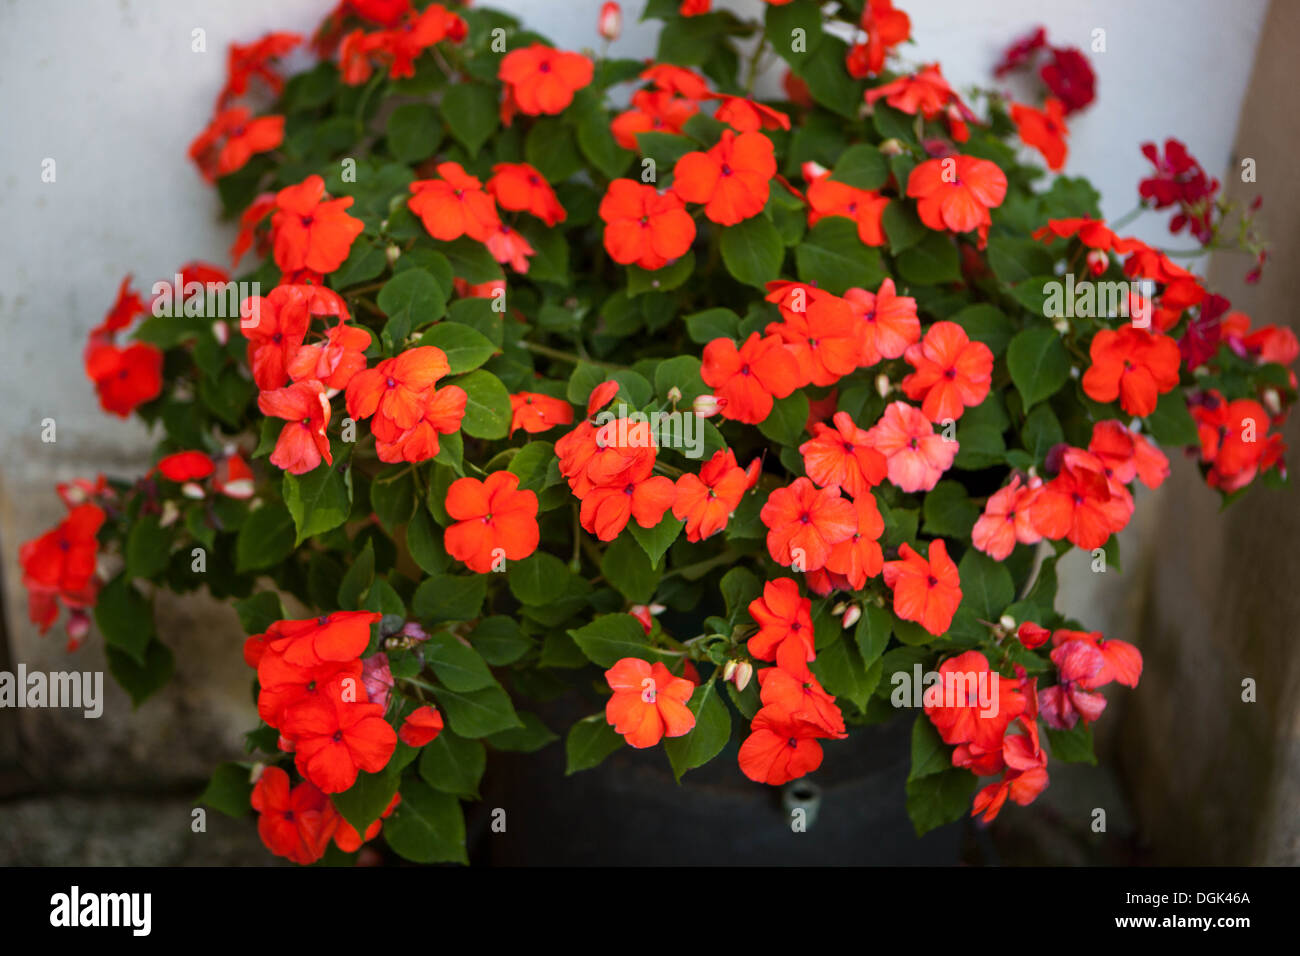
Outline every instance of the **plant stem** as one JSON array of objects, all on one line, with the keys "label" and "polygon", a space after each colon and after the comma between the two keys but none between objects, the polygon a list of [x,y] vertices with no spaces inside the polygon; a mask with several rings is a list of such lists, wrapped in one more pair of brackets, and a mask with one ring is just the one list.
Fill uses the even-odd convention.
[{"label": "plant stem", "polygon": [[619,365],[582,357],[572,353],[556,349],[536,343],[520,340],[519,345],[525,349],[560,361],[564,361],[575,365],[582,362],[601,367],[618,370],[625,368]]}]

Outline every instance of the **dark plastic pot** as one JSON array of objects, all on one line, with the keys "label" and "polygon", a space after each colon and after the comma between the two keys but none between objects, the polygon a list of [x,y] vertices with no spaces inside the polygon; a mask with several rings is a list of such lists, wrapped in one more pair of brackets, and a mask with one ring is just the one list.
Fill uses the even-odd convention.
[{"label": "dark plastic pot", "polygon": [[[566,777],[562,741],[534,754],[494,754],[484,781],[483,799],[470,819],[470,855],[477,865],[947,865],[957,863],[963,831],[961,825],[949,825],[918,839],[906,814],[904,786],[909,767],[910,721],[900,718],[883,725],[852,727],[847,741],[823,741],[825,755],[821,770],[784,788],[762,786],[746,779],[737,766],[738,739],[706,766],[687,773],[677,785],[661,747],[645,751],[620,749],[595,768]],[[789,807],[802,805],[810,822],[805,832],[793,832]],[[575,717],[546,713],[547,723],[558,731],[566,729]],[[492,832],[490,815],[496,807],[505,811],[505,832]]]}]

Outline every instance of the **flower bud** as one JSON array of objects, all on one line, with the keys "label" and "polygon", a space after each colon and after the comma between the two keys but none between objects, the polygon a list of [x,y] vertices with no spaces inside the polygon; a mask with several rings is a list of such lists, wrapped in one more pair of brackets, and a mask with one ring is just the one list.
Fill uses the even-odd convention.
[{"label": "flower bud", "polygon": [[396,244],[390,244],[385,251],[386,259],[390,268],[394,265],[400,256],[402,251],[400,247]]},{"label": "flower bud", "polygon": [[229,326],[224,320],[215,320],[212,325],[212,334],[220,346],[226,346],[229,340]]},{"label": "flower bud", "polygon": [[692,406],[693,412],[697,417],[706,418],[712,417],[720,412],[726,403],[725,399],[720,399],[715,396],[706,394],[698,396],[693,400]]},{"label": "flower bud", "polygon": [[681,391],[677,386],[672,386],[669,390],[667,396],[668,401],[674,405],[681,401],[683,396]]},{"label": "flower bud", "polygon": [[890,157],[900,155],[906,150],[903,144],[898,138],[891,138],[882,142],[878,148],[879,152],[886,156]]},{"label": "flower bud", "polygon": [[159,523],[161,527],[168,527],[175,523],[180,516],[179,508],[174,501],[168,500],[163,505]]},{"label": "flower bud", "polygon": [[861,617],[861,609],[857,604],[849,606],[844,613],[842,619],[842,628],[847,629],[853,627]]},{"label": "flower bud", "polygon": [[728,682],[732,680],[740,662],[733,659],[732,660],[728,660],[724,666],[723,675],[724,682]]},{"label": "flower bud", "polygon": [[84,610],[78,608],[71,610],[66,625],[66,630],[69,637],[69,644],[78,647],[89,631],[90,619]]},{"label": "flower bud", "polygon": [[621,34],[622,20],[622,14],[620,6],[617,2],[606,2],[601,7],[598,19],[598,34],[605,40],[611,42],[617,40]]},{"label": "flower bud", "polygon": [[1064,335],[1068,333],[1069,329],[1069,320],[1064,316],[1058,316],[1053,319],[1053,327],[1059,334]]},{"label": "flower bud", "polygon": [[1045,643],[1050,635],[1050,631],[1032,622],[1027,621],[1020,625],[1017,636],[1023,646],[1031,650],[1036,648]]},{"label": "flower bud", "polygon": [[1279,394],[1275,388],[1268,388],[1263,391],[1261,396],[1263,404],[1271,415],[1278,415],[1281,411],[1281,403]]},{"label": "flower bud", "polygon": [[1099,276],[1105,273],[1109,266],[1110,262],[1108,253],[1104,250],[1094,249],[1089,251],[1086,258],[1087,265],[1091,273],[1095,276]]},{"label": "flower bud", "polygon": [[888,376],[882,372],[876,377],[875,384],[876,389],[881,398],[886,398],[892,389],[892,384]]},{"label": "flower bud", "polygon": [[753,675],[754,669],[752,664],[748,661],[741,661],[737,665],[734,677],[734,684],[738,692],[743,692],[749,683]]},{"label": "flower bud", "polygon": [[195,500],[200,500],[205,497],[205,493],[201,485],[193,481],[188,481],[183,484],[180,489],[183,496]]},{"label": "flower bud", "polygon": [[1005,631],[1009,633],[1016,628],[1016,621],[1010,614],[1004,614],[999,620],[999,626]]}]

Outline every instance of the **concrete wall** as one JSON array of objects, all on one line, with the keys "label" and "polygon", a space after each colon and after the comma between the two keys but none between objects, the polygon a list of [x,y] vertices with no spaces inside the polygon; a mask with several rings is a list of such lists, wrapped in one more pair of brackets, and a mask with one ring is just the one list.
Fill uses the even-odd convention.
[{"label": "concrete wall", "polygon": [[[86,330],[101,319],[123,274],[133,271],[143,287],[193,258],[223,262],[232,230],[216,221],[217,201],[183,154],[191,138],[205,123],[223,77],[226,45],[276,28],[308,32],[332,4],[324,0],[232,0],[219,4],[188,0],[11,0],[0,6],[0,222],[0,325],[5,337],[0,357],[0,546],[4,584],[0,670],[23,660],[31,669],[104,669],[97,636],[68,664],[60,633],[41,639],[27,622],[16,562],[17,546],[59,520],[63,508],[53,493],[54,481],[106,471],[129,477],[143,470],[149,444],[141,426],[102,415],[81,367]],[[1042,22],[1054,42],[1088,48],[1095,28],[1106,29],[1107,52],[1091,56],[1099,77],[1099,101],[1074,123],[1068,172],[1088,175],[1100,187],[1108,215],[1123,215],[1136,201],[1136,183],[1147,167],[1137,143],[1177,134],[1213,169],[1226,165],[1264,11],[1263,0],[1233,3],[1230,17],[1216,0],[1111,0],[1046,6],[1034,0],[974,4],[961,0],[903,2],[913,19],[916,44],[903,49],[914,64],[938,60],[958,87],[991,81],[990,68],[1006,43]],[[176,652],[179,676],[169,691],[133,714],[124,695],[111,692],[104,718],[94,723],[56,711],[0,711],[0,794],[114,790],[188,793],[214,761],[238,753],[240,734],[255,722],[239,647],[242,638],[233,611],[199,600],[161,602],[160,632]],[[499,0],[565,47],[592,46],[599,0]],[[1102,581],[1082,564],[1064,577],[1067,606],[1109,614],[1124,605],[1127,584],[1111,575]],[[653,52],[654,24],[636,24],[640,3],[629,0],[624,37],[612,47],[615,55],[646,56]],[[27,837],[21,852],[0,836],[0,859],[39,860],[44,851]],[[40,442],[40,421],[56,419],[58,442]],[[1162,237],[1163,227],[1156,220],[1135,230],[1149,240]],[[57,161],[57,182],[40,181],[45,157]],[[192,30],[205,29],[207,53],[192,51]],[[167,843],[158,860],[192,859]],[[761,9],[758,0],[722,4],[746,13]],[[1147,680],[1159,688],[1158,661],[1151,660]],[[189,826],[180,799],[176,826]],[[19,815],[0,812],[0,829]],[[1275,215],[1296,205],[1274,204]]]}]

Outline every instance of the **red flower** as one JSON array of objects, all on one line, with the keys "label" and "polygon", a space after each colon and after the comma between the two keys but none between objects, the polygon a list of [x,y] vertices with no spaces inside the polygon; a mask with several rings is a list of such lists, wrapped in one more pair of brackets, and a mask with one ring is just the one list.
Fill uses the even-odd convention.
[{"label": "red flower", "polygon": [[676,95],[663,89],[637,91],[632,97],[631,103],[632,109],[622,112],[611,121],[610,129],[618,145],[625,149],[634,150],[638,148],[637,134],[652,131],[679,134],[686,121],[699,112],[699,105],[695,100]]},{"label": "red flower", "polygon": [[280,767],[270,766],[263,771],[251,794],[251,806],[259,813],[258,832],[262,841],[270,852],[302,865],[312,864],[322,857],[342,818],[318,787],[309,782],[304,782],[291,789],[288,774]]},{"label": "red flower", "polygon": [[922,411],[933,423],[959,419],[966,408],[976,406],[983,402],[990,389],[993,366],[993,353],[984,343],[970,340],[965,330],[956,322],[940,321],[930,327],[923,341],[909,346],[905,353],[906,360],[916,371],[903,378],[902,389],[909,398],[922,401]]},{"label": "red flower", "polygon": [[851,502],[841,497],[838,488],[818,490],[807,477],[796,478],[788,487],[773,490],[760,513],[761,522],[768,528],[767,541],[769,552],[777,563],[801,572],[814,571],[824,567],[834,545],[851,538],[856,529],[857,515]]},{"label": "red flower", "polygon": [[462,423],[468,395],[462,388],[452,385],[440,389],[430,388],[423,393],[421,418],[410,428],[398,432],[388,421],[378,419],[371,425],[376,437],[376,453],[381,461],[392,463],[403,461],[417,463],[437,457],[440,450],[439,436],[457,431]]},{"label": "red flower", "polygon": [[827,570],[843,577],[854,591],[865,586],[867,579],[881,573],[883,564],[883,553],[878,540],[884,531],[884,522],[872,493],[864,492],[861,496],[855,497],[853,504],[857,519],[856,530],[852,536],[834,546],[826,562]]},{"label": "red flower", "polygon": [[894,359],[902,356],[907,346],[921,338],[915,298],[897,295],[894,279],[886,278],[876,293],[857,288],[850,288],[843,294],[859,321],[861,348],[858,363],[860,367],[870,367],[885,359]]},{"label": "red flower", "polygon": [[362,845],[378,836],[382,829],[382,821],[388,818],[400,803],[401,799],[400,793],[395,793],[388,805],[379,818],[375,820],[368,826],[364,836],[358,833],[354,827],[345,818],[340,815],[337,828],[334,833],[334,842],[339,849],[346,853],[356,852]]},{"label": "red flower", "polygon": [[885,562],[883,568],[884,581],[894,592],[893,609],[900,618],[918,623],[934,636],[946,633],[962,597],[957,566],[948,555],[945,542],[939,538],[930,543],[928,558],[922,556],[906,543],[900,545],[900,560]]},{"label": "red flower", "polygon": [[414,62],[424,50],[446,39],[460,42],[468,34],[465,20],[435,2],[394,28],[380,32],[371,36],[371,50],[390,62],[389,78],[396,79],[415,76]]},{"label": "red flower", "polygon": [[1095,335],[1090,346],[1091,366],[1083,375],[1082,384],[1085,393],[1096,402],[1110,402],[1118,398],[1125,413],[1141,417],[1148,415],[1156,408],[1158,396],[1175,388],[1179,382],[1180,353],[1174,339],[1126,325],[1118,330],[1103,329]]},{"label": "red flower", "polygon": [[675,518],[685,521],[687,541],[701,541],[724,529],[731,515],[739,506],[751,483],[745,470],[739,467],[732,450],[717,451],[701,468],[699,475],[687,473],[677,479],[672,509]]},{"label": "red flower", "polygon": [[830,736],[820,725],[791,714],[779,707],[764,707],[757,712],[751,724],[751,733],[741,745],[738,756],[739,766],[745,776],[756,782],[779,786],[816,770],[821,764],[823,752],[816,738]]},{"label": "red flower", "polygon": [[1208,176],[1200,164],[1181,141],[1169,137],[1166,141],[1163,158],[1154,143],[1144,143],[1141,148],[1143,153],[1155,166],[1155,175],[1139,182],[1139,193],[1144,201],[1150,202],[1157,210],[1178,205],[1179,211],[1170,222],[1170,232],[1176,234],[1187,228],[1203,245],[1213,237],[1212,217],[1214,212],[1214,197],[1219,188],[1219,181]]},{"label": "red flower", "polygon": [[888,477],[891,483],[906,492],[928,491],[932,489],[946,470],[951,467],[959,448],[959,442],[948,440],[933,431],[933,426],[921,409],[901,401],[895,401],[888,405],[880,420],[868,432],[870,443],[886,457]]},{"label": "red flower", "polygon": [[283,188],[276,195],[276,211],[272,217],[272,238],[275,262],[282,272],[289,273],[307,269],[324,274],[334,271],[346,260],[353,242],[364,229],[364,223],[345,212],[353,203],[353,197],[324,200],[324,180],[314,173],[296,185]]},{"label": "red flower", "polygon": [[361,698],[349,700],[338,692],[338,686],[332,686],[324,692],[287,708],[284,715],[282,731],[294,742],[295,763],[300,772],[325,793],[337,793],[351,788],[360,770],[376,774],[386,766],[398,742],[397,734],[389,723],[383,719],[383,707],[364,701],[364,689]]},{"label": "red flower", "polygon": [[770,180],[777,174],[772,141],[760,132],[735,133],[729,129],[723,131],[721,141],[706,152],[692,152],[681,157],[675,164],[673,190],[684,201],[705,204],[705,215],[713,222],[726,226],[734,225],[761,212],[768,200]]},{"label": "red flower", "polygon": [[84,608],[93,603],[98,590],[96,567],[98,548],[97,535],[105,520],[105,512],[96,505],[87,503],[71,508],[68,515],[57,527],[35,539],[23,543],[19,549],[19,560],[23,573],[23,583],[29,593],[29,619],[45,633],[57,617],[59,600],[73,608]]},{"label": "red flower", "polygon": [[1067,113],[1077,112],[1092,103],[1095,98],[1095,74],[1086,57],[1079,50],[1071,48],[1052,48],[1052,60],[1041,68],[1040,76],[1056,98],[1063,102]]},{"label": "red flower", "polygon": [[503,164],[493,166],[493,175],[487,183],[487,190],[502,208],[512,211],[525,211],[545,222],[548,227],[566,220],[566,213],[551,187],[536,169],[525,163]]},{"label": "red flower", "polygon": [[306,285],[281,285],[272,290],[267,297],[250,297],[241,304],[241,332],[249,341],[247,349],[248,361],[255,383],[263,390],[278,388],[288,380],[290,366],[302,345],[314,314],[347,316],[347,306],[338,294],[322,286]]},{"label": "red flower", "polygon": [[658,269],[685,254],[690,248],[696,234],[695,222],[686,210],[681,200],[672,192],[660,193],[652,186],[627,179],[617,179],[611,182],[599,207],[599,216],[606,225],[604,233],[604,247],[614,261],[624,265],[635,264],[645,269]]},{"label": "red flower", "polygon": [[723,94],[711,94],[711,98],[721,100],[722,104],[713,115],[715,119],[731,127],[738,133],[752,132],[764,129],[777,129],[788,130],[792,127],[788,115],[756,101],[742,97]]},{"label": "red flower", "polygon": [[1061,457],[1061,469],[1057,476],[1042,487],[1030,505],[1030,517],[1036,531],[1045,537],[1055,540],[1066,538],[1085,551],[1102,547],[1108,538],[1126,525],[1133,510],[1132,498],[1121,483],[1107,478],[1104,464],[1094,455],[1079,449],[1068,449]]},{"label": "red flower", "polygon": [[506,97],[514,107],[527,115],[558,114],[569,106],[575,93],[591,83],[594,73],[593,62],[582,54],[557,50],[539,43],[535,43],[525,48],[512,50],[502,60],[497,76],[506,86]]},{"label": "red flower", "polygon": [[1038,705],[1045,724],[1055,729],[1069,729],[1074,727],[1081,717],[1086,724],[1098,719],[1108,703],[1103,695],[1093,692],[1092,688],[1100,685],[1097,679],[1106,661],[1098,647],[1089,640],[1074,639],[1078,632],[1058,632],[1058,635],[1070,635],[1067,639],[1055,646],[1050,656],[1058,671],[1058,682],[1055,686],[1041,690],[1038,695]]},{"label": "red flower", "polygon": [[370,641],[370,626],[379,622],[382,616],[378,612],[360,611],[336,611],[319,617],[277,621],[266,632],[266,646],[272,651],[283,656],[287,664],[302,667],[313,667],[325,662],[348,663],[359,658]]},{"label": "red flower", "polygon": [[632,464],[615,480],[598,483],[582,496],[580,519],[582,527],[602,541],[614,540],[633,517],[642,528],[654,528],[674,502],[675,487],[671,479],[661,475],[652,475],[654,454],[631,459]]},{"label": "red flower", "polygon": [[251,79],[261,79],[274,94],[279,95],[283,88],[283,79],[269,67],[271,63],[294,49],[302,40],[301,35],[284,32],[267,34],[253,44],[245,45],[231,44],[228,53],[228,79],[217,99],[218,110],[223,109],[230,101],[243,95],[248,91]]},{"label": "red flower", "polygon": [[950,230],[961,234],[977,228],[982,240],[991,224],[989,209],[1000,206],[1006,194],[1007,180],[1001,169],[993,162],[968,156],[958,155],[944,158],[927,160],[913,169],[908,180],[907,195],[918,200],[917,211],[922,222],[932,230]]},{"label": "red flower", "polygon": [[115,302],[101,324],[92,329],[90,336],[92,340],[104,339],[129,326],[136,316],[148,311],[148,307],[136,292],[130,288],[131,276],[127,275],[121,282]]},{"label": "red flower", "polygon": [[536,494],[530,490],[519,490],[519,477],[507,471],[491,472],[483,481],[470,477],[459,478],[449,486],[445,503],[446,511],[457,522],[446,529],[444,538],[447,551],[454,559],[462,561],[473,571],[483,573],[499,569],[501,560],[521,560],[535,552],[540,538],[537,520],[538,503]]},{"label": "red flower", "polygon": [[483,191],[482,185],[477,178],[466,173],[460,164],[453,162],[442,162],[435,168],[440,179],[419,180],[410,184],[411,197],[407,205],[421,220],[427,232],[435,239],[450,241],[465,235],[483,243],[496,232],[500,225],[500,220],[492,197]]},{"label": "red flower", "polygon": [[910,19],[906,13],[894,8],[892,0],[869,0],[863,11],[859,25],[866,34],[866,42],[855,44],[848,55],[847,62],[848,73],[856,79],[878,74],[883,70],[885,60],[892,49],[910,38]]},{"label": "red flower", "polygon": [[349,414],[355,421],[375,417],[371,426],[377,437],[386,442],[398,442],[403,433],[417,425],[425,417],[429,396],[437,381],[449,373],[450,368],[443,350],[433,346],[420,346],[403,352],[353,376],[346,389],[346,406]]},{"label": "red flower", "polygon": [[838,216],[854,220],[857,226],[859,239],[867,246],[883,246],[886,239],[883,228],[883,213],[890,200],[873,190],[860,189],[832,180],[827,172],[811,182],[807,191],[807,200],[811,208],[808,215],[808,223],[810,227],[827,216]]},{"label": "red flower", "polygon": [[[276,206],[276,194],[267,193],[258,196],[240,216],[238,233],[230,249],[232,265],[236,265],[253,244],[257,226]],[[259,243],[259,252],[265,252],[265,236]]]},{"label": "red flower", "polygon": [[399,739],[410,747],[422,747],[436,739],[444,726],[443,717],[434,706],[424,705],[411,712],[405,719],[399,732]]},{"label": "red flower", "polygon": [[859,324],[849,304],[843,299],[810,287],[792,286],[779,304],[783,321],[770,323],[766,328],[767,334],[777,336],[796,359],[799,369],[799,384],[832,385],[856,368],[861,349]]},{"label": "red flower", "polygon": [[696,686],[689,679],[673,677],[664,664],[630,657],[621,659],[605,673],[606,680],[613,693],[606,705],[606,720],[632,747],[640,749],[652,747],[664,737],[679,737],[688,733],[695,725],[695,716],[686,706]]},{"label": "red flower", "polygon": [[797,582],[785,577],[765,582],[763,595],[748,604],[748,610],[759,629],[747,642],[748,651],[757,659],[776,662],[779,667],[796,676],[811,676],[806,663],[815,659],[814,640],[810,600],[799,595]]},{"label": "red flower", "polygon": [[260,392],[257,406],[266,415],[286,420],[270,458],[271,463],[288,472],[297,475],[308,473],[319,466],[323,457],[327,464],[332,464],[332,455],[328,438],[325,431],[330,415],[330,405],[321,382],[310,380],[278,389]]},{"label": "red flower", "polygon": [[365,350],[371,345],[371,333],[363,327],[348,325],[341,319],[338,324],[328,330],[325,341],[299,346],[288,363],[287,370],[292,380],[317,379],[329,389],[345,389],[355,375],[366,368]]},{"label": "red flower", "polygon": [[102,409],[124,418],[139,405],[157,398],[161,394],[163,353],[151,344],[139,342],[123,348],[93,340],[85,355],[86,373],[95,386]]},{"label": "red flower", "polygon": [[784,713],[820,728],[824,737],[841,738],[847,736],[843,716],[832,695],[826,692],[813,675],[804,668],[805,673],[791,672],[778,666],[760,669],[756,675],[760,685],[760,700],[769,714]]},{"label": "red flower", "polygon": [[1159,486],[1170,473],[1168,458],[1160,450],[1140,433],[1130,431],[1117,421],[1105,419],[1095,424],[1088,450],[1103,463],[1106,475],[1128,485],[1137,478],[1146,486],[1153,489]]},{"label": "red flower", "polygon": [[567,401],[539,393],[525,391],[510,395],[512,411],[511,433],[521,428],[527,433],[534,434],[544,432],[558,425],[572,424],[573,418],[573,407]]},{"label": "red flower", "polygon": [[234,172],[243,167],[254,154],[271,151],[281,144],[284,134],[284,116],[252,117],[251,111],[244,107],[236,107],[217,114],[209,125],[189,146],[189,155],[209,182]]},{"label": "red flower", "polygon": [[202,480],[215,472],[215,464],[209,456],[199,451],[183,451],[166,456],[159,461],[156,468],[166,479],[179,483]]},{"label": "red flower", "polygon": [[799,365],[794,355],[784,346],[778,336],[772,335],[762,338],[754,331],[738,350],[732,339],[720,338],[710,342],[704,347],[701,377],[725,403],[721,411],[723,417],[749,424],[760,424],[771,413],[774,398],[786,398],[796,389],[800,380]]},{"label": "red flower", "polygon": [[1050,170],[1057,171],[1064,166],[1068,151],[1066,139],[1069,130],[1066,125],[1064,104],[1056,98],[1048,98],[1041,111],[1025,105],[1012,103],[1011,116],[1021,140],[1042,154]]},{"label": "red flower", "polygon": [[1029,509],[1042,482],[1036,478],[1023,487],[1020,475],[1013,475],[1010,483],[990,496],[983,513],[972,528],[972,542],[975,548],[1000,561],[1006,559],[1013,551],[1017,543],[1032,544],[1040,541],[1042,536],[1033,526]]},{"label": "red flower", "polygon": [[[939,696],[940,700],[926,703],[923,709],[944,742],[951,745],[964,745],[968,755],[994,754],[993,766],[982,768],[994,773],[1002,766],[1001,752],[1007,727],[1030,706],[1020,680],[1005,679],[991,668],[983,652],[971,650],[944,661],[938,670],[942,683],[927,689],[926,697]],[[959,759],[958,754],[954,754],[954,765]]]},{"label": "red flower", "polygon": [[813,426],[813,438],[799,446],[807,474],[819,487],[839,487],[855,499],[868,494],[870,489],[884,480],[887,468],[884,456],[871,445],[868,432],[858,427],[847,412],[839,411],[833,416],[834,428],[818,423]]}]

